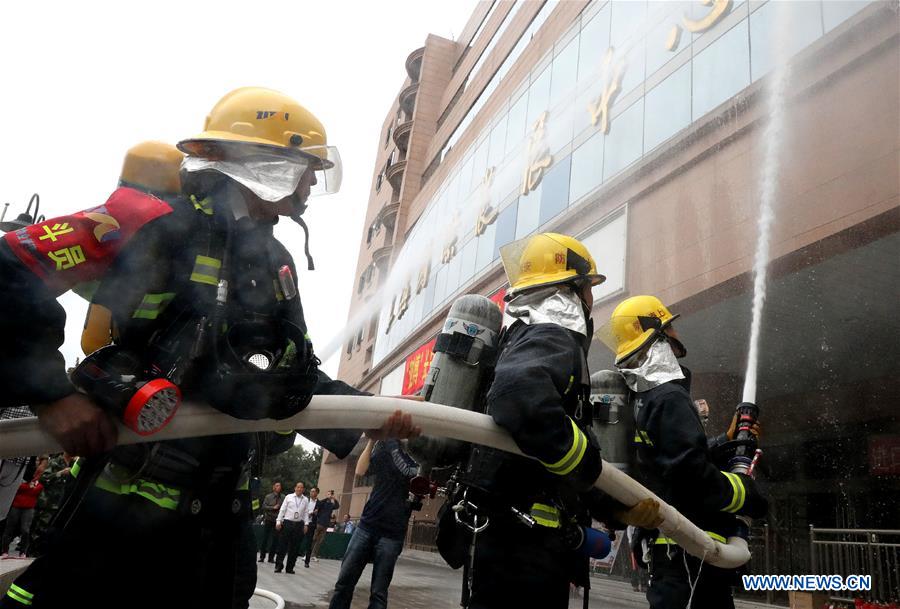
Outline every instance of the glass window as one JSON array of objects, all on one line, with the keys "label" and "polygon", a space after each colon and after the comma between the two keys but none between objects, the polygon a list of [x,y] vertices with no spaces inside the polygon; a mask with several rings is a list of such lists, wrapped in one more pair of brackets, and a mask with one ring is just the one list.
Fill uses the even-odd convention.
[{"label": "glass window", "polygon": [[592,232],[579,238],[595,260],[597,264],[599,272],[606,276],[606,280],[601,284],[593,288],[593,295],[596,302],[622,289],[624,285],[627,228],[626,215],[622,214]]},{"label": "glass window", "polygon": [[[458,250],[457,255],[447,264],[447,281],[446,290],[448,296],[454,294],[459,286],[461,259],[461,251]],[[461,244],[457,246],[460,247]]]},{"label": "glass window", "polygon": [[587,113],[586,104],[580,105],[570,102],[564,102],[551,111],[545,123],[545,134],[547,143],[550,147],[550,151],[554,154],[571,142],[573,134],[573,126],[576,119],[575,113]]},{"label": "glass window", "polygon": [[570,96],[575,87],[577,78],[579,40],[577,36],[553,59],[552,65],[549,107],[553,108],[562,100]]},{"label": "glass window", "polygon": [[473,169],[472,173],[473,189],[478,187],[483,177],[486,170],[488,157],[488,138],[485,136],[477,146],[473,158]]},{"label": "glass window", "polygon": [[696,120],[749,85],[750,80],[749,67],[749,41],[747,20],[743,20],[696,56],[693,60],[692,118]]},{"label": "glass window", "polygon": [[578,83],[585,83],[589,81],[595,81],[600,70],[603,58],[610,44],[610,5],[606,4],[589,22],[584,25],[580,35],[579,46]]},{"label": "glass window", "polygon": [[523,93],[520,97],[511,107],[508,116],[506,138],[505,155],[509,155],[524,138],[526,126],[526,118],[528,99],[527,93]]},{"label": "glass window", "polygon": [[543,185],[541,182],[535,189],[524,196],[520,196],[518,202],[518,209],[516,225],[516,239],[519,239],[532,233],[539,225],[540,205],[541,193]]},{"label": "glass window", "polygon": [[504,148],[506,136],[507,122],[507,116],[505,113],[495,124],[491,131],[489,143],[488,166],[497,166],[504,157]]},{"label": "glass window", "polygon": [[414,296],[411,304],[412,314],[411,320],[414,326],[418,325],[422,320],[424,313],[423,309],[424,299],[421,293]]},{"label": "glass window", "polygon": [[422,292],[423,298],[423,310],[425,316],[429,315],[433,308],[434,303],[435,283],[435,267],[432,267],[430,272],[428,284]]},{"label": "glass window", "polygon": [[528,107],[526,123],[526,133],[530,133],[533,126],[541,114],[549,109],[549,102],[551,70],[548,66],[535,79],[533,76],[528,95]]},{"label": "glass window", "polygon": [[604,152],[604,167],[603,176],[604,182],[622,170],[641,156],[642,150],[643,97],[621,114],[612,119],[609,133],[606,138]]},{"label": "glass window", "polygon": [[[620,96],[627,94],[644,82],[645,78],[645,54],[644,41],[643,39],[626,48],[624,58],[625,66],[622,78]],[[613,60],[618,60],[622,53],[617,50]]]},{"label": "glass window", "polygon": [[612,0],[611,5],[611,32],[610,45],[616,48],[623,48],[634,42],[641,34],[646,20],[647,2],[642,0]]},{"label": "glass window", "polygon": [[560,213],[565,210],[568,204],[571,161],[571,156],[567,156],[558,162],[547,172],[542,181],[539,226],[542,226]]},{"label": "glass window", "polygon": [[434,303],[434,309],[441,305],[447,296],[447,265],[440,264],[434,279],[435,284]]},{"label": "glass window", "polygon": [[680,22],[682,15],[687,11],[687,3],[679,1],[670,1],[668,2],[650,2],[648,13],[656,24],[649,28],[646,40],[646,76],[650,76],[688,46],[684,41],[690,42],[682,31],[682,41],[674,51],[669,51],[666,47],[666,42],[673,25]]},{"label": "glass window", "polygon": [[605,136],[599,129],[591,138],[586,141],[572,154],[571,169],[570,195],[569,200],[573,203],[602,183],[604,142]]},{"label": "glass window", "polygon": [[870,0],[828,0],[823,3],[823,14],[824,28],[826,32],[831,30],[873,2]]},{"label": "glass window", "polygon": [[514,201],[513,203],[501,211],[496,222],[496,231],[493,258],[496,259],[499,255],[499,248],[515,240],[518,202]]},{"label": "glass window", "polygon": [[512,158],[497,169],[494,175],[491,187],[491,201],[495,204],[503,202],[508,195],[518,190],[521,186],[524,177],[525,165],[525,155],[522,154]]},{"label": "glass window", "polygon": [[459,196],[460,200],[465,200],[471,192],[473,180],[472,174],[473,156],[470,152],[463,163],[459,174],[460,178],[459,191]]},{"label": "glass window", "polygon": [[463,248],[460,257],[460,286],[465,285],[473,278],[475,271],[476,257],[478,240],[472,237]]},{"label": "glass window", "polygon": [[689,61],[645,95],[645,123],[644,146],[645,152],[651,150],[683,128],[689,125],[691,121],[691,67]]},{"label": "glass window", "polygon": [[[770,1],[750,15],[750,43],[751,79],[757,80],[775,67],[776,52],[785,57],[790,57],[822,36],[822,23],[821,4],[817,2],[776,2]],[[785,49],[776,49],[779,44],[779,27],[783,28],[783,33],[780,37],[784,45]],[[780,27],[777,22],[784,20]]]},{"label": "glass window", "polygon": [[486,228],[484,233],[478,237],[478,241],[475,267],[476,273],[482,270],[493,261],[493,255],[497,226],[496,222]]}]

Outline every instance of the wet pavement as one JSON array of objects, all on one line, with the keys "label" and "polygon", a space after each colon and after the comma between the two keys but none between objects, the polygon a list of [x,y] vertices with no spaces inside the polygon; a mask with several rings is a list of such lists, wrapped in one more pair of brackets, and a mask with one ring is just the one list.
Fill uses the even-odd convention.
[{"label": "wet pavement", "polygon": [[[435,560],[437,556],[423,552],[405,551],[398,562],[390,590],[388,602],[390,609],[458,609],[461,589],[461,571],[455,571]],[[323,560],[304,569],[302,561],[297,563],[296,574],[274,574],[274,565],[267,563],[258,565],[258,587],[279,594],[286,602],[286,609],[323,609],[327,607],[341,564],[335,560]],[[594,588],[591,592],[589,608],[594,609],[623,609],[646,608],[647,602],[643,593],[633,591],[629,583],[596,577],[591,580]],[[367,566],[356,589],[351,609],[367,609],[372,566]],[[273,602],[254,597],[251,609],[268,609],[274,607]],[[570,609],[583,609],[583,597],[572,595],[569,604]],[[768,606],[754,603],[737,602],[737,609],[759,609]]]}]

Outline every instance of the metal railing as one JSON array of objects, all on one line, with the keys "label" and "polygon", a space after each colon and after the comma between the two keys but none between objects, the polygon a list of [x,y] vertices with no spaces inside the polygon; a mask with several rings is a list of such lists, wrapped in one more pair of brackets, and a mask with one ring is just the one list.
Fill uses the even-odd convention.
[{"label": "metal railing", "polygon": [[405,543],[405,547],[412,549],[428,551],[429,552],[437,552],[436,540],[437,536],[437,523],[429,520],[423,520],[421,521],[413,520],[408,527]]},{"label": "metal railing", "polygon": [[872,575],[872,589],[869,593],[860,592],[855,594],[868,600],[885,602],[900,600],[900,530],[862,529],[840,529],[818,528],[810,526],[810,548],[812,573],[827,575],[836,574],[845,577],[849,575]]}]

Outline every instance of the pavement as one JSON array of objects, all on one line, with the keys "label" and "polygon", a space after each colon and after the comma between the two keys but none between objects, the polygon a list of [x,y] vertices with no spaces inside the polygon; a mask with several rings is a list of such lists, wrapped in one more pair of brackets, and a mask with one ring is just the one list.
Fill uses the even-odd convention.
[{"label": "pavement", "polygon": [[[388,605],[392,609],[458,609],[461,589],[461,572],[450,569],[436,554],[405,549],[397,564],[389,593]],[[324,559],[305,568],[299,561],[294,574],[274,574],[274,565],[269,563],[258,564],[258,578],[257,587],[277,594],[285,600],[287,609],[326,609],[340,568],[340,561]],[[629,583],[602,577],[593,577],[589,608],[594,609],[623,609],[648,608],[644,593],[633,591]],[[367,609],[372,566],[367,566],[357,586],[351,609]],[[774,606],[737,600],[735,609],[765,609]],[[276,605],[272,602],[255,596],[250,609],[271,609]],[[572,594],[569,600],[569,609],[583,609],[583,598]]]}]

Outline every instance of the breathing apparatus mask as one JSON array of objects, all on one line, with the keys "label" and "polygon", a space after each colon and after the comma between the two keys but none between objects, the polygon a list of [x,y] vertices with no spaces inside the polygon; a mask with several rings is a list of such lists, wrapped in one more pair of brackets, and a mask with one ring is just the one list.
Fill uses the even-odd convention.
[{"label": "breathing apparatus mask", "polygon": [[287,320],[278,318],[242,321],[231,325],[221,338],[214,340],[210,365],[200,377],[203,385],[199,389],[214,408],[237,418],[251,420],[266,418],[281,419],[294,415],[308,405],[318,377],[316,371],[318,363],[301,328]]}]

